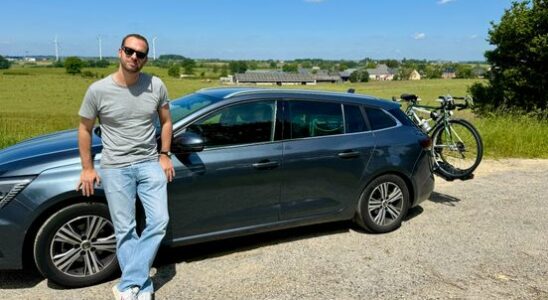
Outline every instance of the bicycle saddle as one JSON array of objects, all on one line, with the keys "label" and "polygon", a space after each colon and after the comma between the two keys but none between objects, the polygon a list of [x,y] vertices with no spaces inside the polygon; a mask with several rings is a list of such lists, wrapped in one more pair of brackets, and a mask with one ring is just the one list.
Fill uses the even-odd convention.
[{"label": "bicycle saddle", "polygon": [[401,93],[400,98],[406,101],[415,101],[419,98],[416,95],[412,94],[402,94]]}]

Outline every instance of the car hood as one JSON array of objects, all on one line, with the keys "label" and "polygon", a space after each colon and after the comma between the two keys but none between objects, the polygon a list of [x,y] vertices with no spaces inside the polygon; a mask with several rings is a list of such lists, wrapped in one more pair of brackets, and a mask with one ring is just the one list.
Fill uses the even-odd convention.
[{"label": "car hood", "polygon": [[[80,162],[79,156],[77,130],[73,129],[49,134],[26,140],[7,148],[0,150],[0,177],[33,175],[38,174],[47,169]],[[94,132],[93,139],[92,154],[100,153],[102,147],[100,138]]]}]

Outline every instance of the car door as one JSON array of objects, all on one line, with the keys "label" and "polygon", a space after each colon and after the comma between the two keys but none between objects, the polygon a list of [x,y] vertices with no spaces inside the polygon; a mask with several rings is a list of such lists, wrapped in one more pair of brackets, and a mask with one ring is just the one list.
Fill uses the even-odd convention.
[{"label": "car door", "polygon": [[222,108],[206,116],[187,126],[185,130],[201,135],[206,142],[204,151],[183,155],[176,155],[173,160],[176,173],[174,181],[168,185],[170,206],[171,233],[175,241],[196,235],[226,232],[239,228],[245,228],[278,221],[279,210],[280,182],[279,177],[282,148],[282,142],[273,142],[276,102],[271,100],[242,103]]},{"label": "car door", "polygon": [[327,102],[304,100],[289,100],[284,103],[284,131],[281,206],[280,220],[288,220],[327,214],[333,214],[353,211],[355,203],[361,192],[361,184],[366,176],[368,162],[375,145],[374,135],[368,129],[363,116],[363,111],[358,105],[346,105],[336,102]]}]

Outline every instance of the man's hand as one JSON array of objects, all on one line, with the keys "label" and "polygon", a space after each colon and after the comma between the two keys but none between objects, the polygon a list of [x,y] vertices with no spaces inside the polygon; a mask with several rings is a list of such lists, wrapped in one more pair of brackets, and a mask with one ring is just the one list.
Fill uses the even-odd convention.
[{"label": "man's hand", "polygon": [[100,182],[100,178],[95,170],[96,169],[85,169],[81,171],[81,176],[76,188],[76,191],[82,190],[82,194],[87,197],[88,197],[94,194],[94,186],[99,184]]},{"label": "man's hand", "polygon": [[161,154],[159,157],[159,162],[162,168],[165,173],[169,183],[170,182],[174,179],[175,173],[173,165],[171,160],[168,156]]}]

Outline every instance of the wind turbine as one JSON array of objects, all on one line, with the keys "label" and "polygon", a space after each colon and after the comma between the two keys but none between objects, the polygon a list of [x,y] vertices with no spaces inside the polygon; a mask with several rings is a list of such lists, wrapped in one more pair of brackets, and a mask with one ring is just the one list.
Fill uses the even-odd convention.
[{"label": "wind turbine", "polygon": [[152,41],[153,47],[153,60],[156,60],[156,53],[155,42],[157,38],[158,37],[153,37]]},{"label": "wind turbine", "polygon": [[59,61],[59,55],[58,42],[58,38],[56,34],[54,41],[55,49],[56,62],[57,61]]},{"label": "wind turbine", "polygon": [[102,38],[100,34],[97,38],[98,39],[99,47],[99,60],[102,60]]}]

